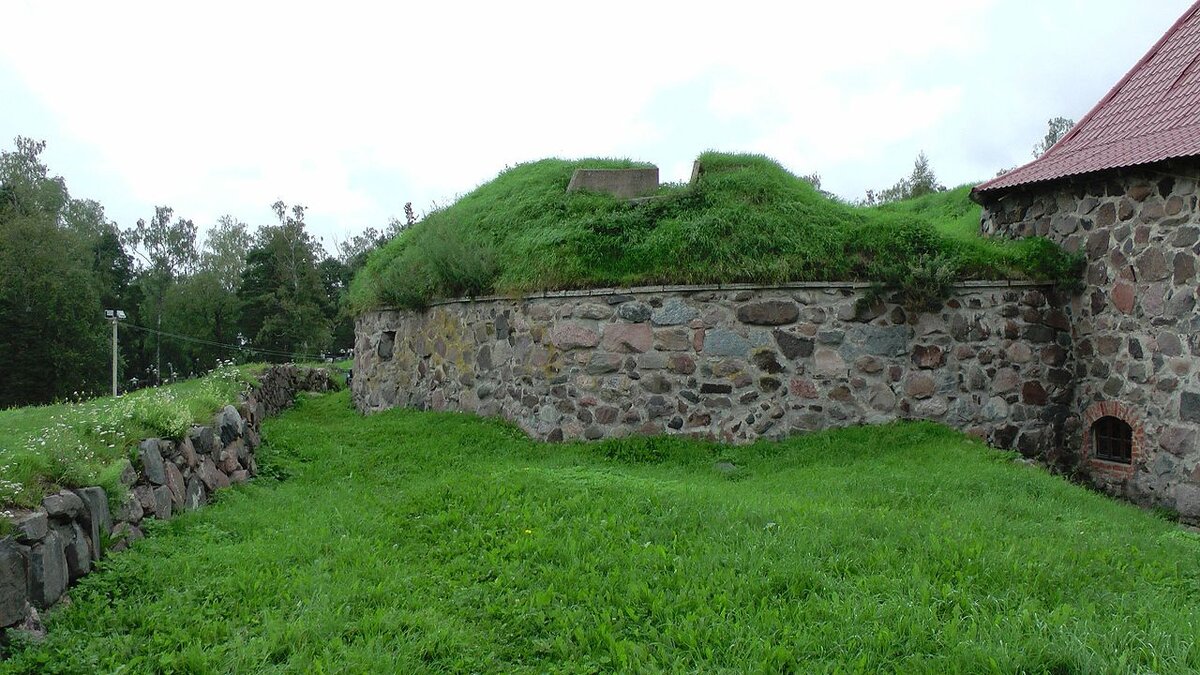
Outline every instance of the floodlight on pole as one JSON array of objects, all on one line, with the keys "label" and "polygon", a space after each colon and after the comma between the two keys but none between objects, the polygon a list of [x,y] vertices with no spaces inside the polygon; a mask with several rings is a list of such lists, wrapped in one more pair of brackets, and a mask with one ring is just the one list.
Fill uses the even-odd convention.
[{"label": "floodlight on pole", "polygon": [[126,318],[126,313],[118,309],[105,309],[105,315],[106,319],[112,322],[112,394],[114,397],[118,395],[117,384],[118,354],[118,322]]}]

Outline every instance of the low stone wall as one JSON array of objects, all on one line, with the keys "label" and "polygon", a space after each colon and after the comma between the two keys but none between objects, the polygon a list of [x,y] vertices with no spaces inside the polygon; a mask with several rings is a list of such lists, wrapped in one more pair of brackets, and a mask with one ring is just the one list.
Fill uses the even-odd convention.
[{"label": "low stone wall", "polygon": [[299,391],[325,391],[335,386],[328,371],[285,365],[268,368],[237,406],[229,405],[217,413],[211,425],[193,427],[184,439],[146,439],[138,445],[139,468],[127,461],[120,480],[129,490],[123,502],[111,512],[109,497],[103,488],[93,487],[61,491],[46,497],[39,509],[15,514],[15,534],[0,540],[0,629],[16,625],[36,629],[37,611],[54,605],[72,583],[90,572],[93,564],[106,553],[120,551],[144,535],[141,528],[145,519],[164,520],[206,504],[216,490],[249,480],[258,472],[254,454],[260,443],[261,420],[290,406]]},{"label": "low stone wall", "polygon": [[595,439],[641,434],[683,434],[740,443],[815,429],[914,418],[934,420],[962,429],[1001,447],[1014,447],[1029,455],[1052,454],[1072,397],[1070,318],[1048,299],[1053,291],[1032,283],[964,283],[941,311],[913,316],[891,303],[863,307],[864,284],[801,284],[784,287],[666,287],[558,293],[534,297],[444,302],[421,312],[379,311],[363,315],[357,322],[353,398],[364,413],[395,407],[465,411],[512,420],[537,439]]}]

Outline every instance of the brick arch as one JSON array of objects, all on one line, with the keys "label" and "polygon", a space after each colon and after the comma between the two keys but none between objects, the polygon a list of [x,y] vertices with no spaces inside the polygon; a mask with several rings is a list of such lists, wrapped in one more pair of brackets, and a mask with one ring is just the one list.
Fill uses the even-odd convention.
[{"label": "brick arch", "polygon": [[[1091,473],[1118,479],[1127,479],[1132,477],[1136,466],[1144,459],[1145,443],[1145,433],[1143,420],[1133,407],[1118,401],[1101,401],[1090,406],[1083,414],[1081,454],[1083,463]],[[1099,459],[1093,456],[1092,426],[1102,417],[1113,417],[1123,421],[1132,428],[1131,460],[1128,465]]]}]

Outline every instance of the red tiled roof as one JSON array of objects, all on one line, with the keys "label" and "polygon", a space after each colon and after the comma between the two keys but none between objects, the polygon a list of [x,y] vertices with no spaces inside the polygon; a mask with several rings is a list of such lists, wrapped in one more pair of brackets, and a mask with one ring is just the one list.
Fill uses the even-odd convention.
[{"label": "red tiled roof", "polygon": [[1200,155],[1200,4],[1198,0],[1084,118],[1041,158],[975,187],[974,194],[1104,170],[1146,164],[1174,158]]}]

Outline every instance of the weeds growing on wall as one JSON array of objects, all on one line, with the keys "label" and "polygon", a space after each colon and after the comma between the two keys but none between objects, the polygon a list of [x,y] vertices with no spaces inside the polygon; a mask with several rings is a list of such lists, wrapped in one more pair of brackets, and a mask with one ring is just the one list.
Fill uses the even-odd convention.
[{"label": "weeds growing on wall", "polygon": [[1065,283],[1078,279],[1081,260],[1042,238],[1016,242],[985,240],[977,235],[980,208],[969,201],[967,187],[879,207],[856,207],[829,198],[766,157],[708,152],[699,157],[704,170],[695,185],[663,185],[656,199],[634,203],[602,194],[565,192],[574,168],[627,168],[638,164],[622,160],[543,160],[510,168],[448,207],[432,213],[377,251],[354,281],[350,298],[357,311],[383,307],[417,308],[439,298],[577,288],[647,284],[824,281],[870,281],[918,307],[940,301],[956,280],[1013,278]]}]

